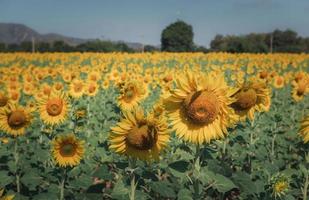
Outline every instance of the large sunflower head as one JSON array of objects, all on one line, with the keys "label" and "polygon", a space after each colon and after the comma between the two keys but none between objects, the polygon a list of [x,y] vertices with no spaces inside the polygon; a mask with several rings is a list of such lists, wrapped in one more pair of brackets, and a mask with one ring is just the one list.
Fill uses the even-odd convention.
[{"label": "large sunflower head", "polygon": [[166,110],[174,129],[179,137],[187,141],[200,144],[205,142],[209,142],[213,139],[223,138],[227,132],[227,127],[232,125],[236,119],[233,110],[228,106],[234,102],[234,100],[231,96],[234,90],[227,86],[223,76],[220,74],[196,75],[190,72],[189,72],[183,76],[176,79],[176,88],[172,90],[166,95],[164,103]]},{"label": "large sunflower head", "polygon": [[308,116],[304,118],[301,124],[301,129],[300,127],[299,135],[303,137],[304,144],[305,142],[306,144],[309,140],[309,114]]},{"label": "large sunflower head", "polygon": [[65,94],[56,92],[54,92],[48,97],[42,97],[42,98],[38,100],[38,109],[42,120],[45,124],[54,125],[63,123],[66,120],[70,107],[68,100],[68,99]]},{"label": "large sunflower head", "polygon": [[116,126],[111,128],[110,139],[110,149],[114,150],[115,152],[120,154],[124,154],[128,156],[148,161],[154,160],[158,160],[160,151],[165,148],[169,139],[169,135],[166,118],[162,117],[157,118],[152,115],[145,116],[143,111],[139,108],[135,108],[131,111],[124,111],[124,117]]},{"label": "large sunflower head", "polygon": [[268,111],[271,103],[270,90],[265,82],[258,80],[253,79],[249,81],[238,87],[238,88],[237,92],[232,96],[236,98],[236,100],[231,106],[234,110],[241,120],[243,120],[248,116],[249,119],[252,120],[254,119],[254,115],[255,111],[261,112]]},{"label": "large sunflower head", "polygon": [[74,134],[67,134],[69,135],[65,135],[57,136],[52,142],[52,153],[53,157],[58,165],[62,167],[69,167],[67,166],[73,167],[79,164],[84,154],[84,141],[82,141],[76,138]]},{"label": "large sunflower head", "polygon": [[1,129],[8,134],[16,137],[17,136],[25,134],[26,129],[29,125],[31,121],[32,117],[31,112],[29,109],[16,104],[9,104],[9,105],[0,109],[0,129]]},{"label": "large sunflower head", "polygon": [[120,95],[118,99],[118,103],[122,110],[131,110],[139,104],[141,100],[143,100],[147,95],[147,88],[143,82],[137,83],[139,82],[133,81],[128,81],[130,82],[125,82],[121,84],[119,84],[120,86]]}]

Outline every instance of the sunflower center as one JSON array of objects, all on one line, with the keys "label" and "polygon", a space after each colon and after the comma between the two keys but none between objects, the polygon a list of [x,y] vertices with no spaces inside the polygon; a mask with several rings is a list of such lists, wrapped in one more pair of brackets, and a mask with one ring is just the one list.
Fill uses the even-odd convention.
[{"label": "sunflower center", "polygon": [[133,127],[129,132],[126,139],[127,144],[132,147],[139,150],[148,150],[152,148],[156,142],[157,140],[157,131],[154,126],[153,126],[145,124],[144,125],[138,126]]},{"label": "sunflower center", "polygon": [[16,129],[22,128],[26,123],[26,118],[25,114],[21,111],[13,111],[8,117],[8,124],[11,128]]},{"label": "sunflower center", "polygon": [[237,101],[235,103],[236,107],[241,110],[245,110],[250,108],[254,106],[256,104],[257,100],[257,95],[254,89],[244,89],[239,93],[237,97]]},{"label": "sunflower center", "polygon": [[125,98],[126,102],[130,102],[133,98],[134,99],[136,93],[134,87],[131,87],[126,90],[125,91]]},{"label": "sunflower center", "polygon": [[84,86],[80,83],[76,83],[74,86],[74,91],[77,92],[81,92],[83,87]]},{"label": "sunflower center", "polygon": [[212,123],[216,118],[217,117],[219,112],[218,99],[216,95],[214,93],[206,91],[200,91],[190,94],[184,101],[184,112],[186,116],[192,123],[200,125],[204,125]]},{"label": "sunflower center", "polygon": [[277,80],[277,84],[280,85],[284,82],[283,81],[282,78],[278,78]]},{"label": "sunflower center", "polygon": [[60,154],[64,157],[69,157],[73,156],[76,152],[76,147],[75,145],[70,143],[65,143],[67,144],[63,144],[60,149]]},{"label": "sunflower center", "polygon": [[53,99],[51,99],[47,102],[46,107],[47,113],[52,116],[56,116],[60,114],[62,112],[63,106],[63,101],[61,99],[55,98]]},{"label": "sunflower center", "polygon": [[8,98],[2,94],[0,94],[0,107],[4,107],[7,103],[8,102]]}]

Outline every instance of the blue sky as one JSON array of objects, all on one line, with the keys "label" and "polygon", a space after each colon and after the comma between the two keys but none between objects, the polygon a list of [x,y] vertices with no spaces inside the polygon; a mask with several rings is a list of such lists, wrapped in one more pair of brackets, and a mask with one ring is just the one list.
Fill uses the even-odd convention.
[{"label": "blue sky", "polygon": [[95,38],[115,40],[121,40],[133,42],[141,42],[155,45],[160,44],[160,36],[162,29],[172,22],[181,19],[192,25],[195,34],[194,41],[200,45],[209,46],[209,42],[217,33],[224,34],[244,34],[252,32],[266,32],[274,30],[276,28],[284,29],[289,28],[296,30],[301,36],[309,36],[309,0],[151,0],[43,0],[0,0],[0,22],[7,22],[22,23],[36,30],[41,33],[58,33],[69,36],[84,38]]}]

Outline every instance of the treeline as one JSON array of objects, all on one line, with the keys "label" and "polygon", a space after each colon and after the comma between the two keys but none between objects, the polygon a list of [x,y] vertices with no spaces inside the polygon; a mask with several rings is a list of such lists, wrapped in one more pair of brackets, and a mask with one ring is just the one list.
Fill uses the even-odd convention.
[{"label": "treeline", "polygon": [[309,39],[307,36],[306,38],[298,36],[297,32],[292,30],[288,29],[284,31],[276,30],[270,33],[261,33],[263,34],[254,33],[246,35],[238,36],[230,35],[224,36],[220,35],[216,35],[214,39],[210,42],[210,51],[221,51],[235,53],[249,52],[250,53],[259,53],[278,52],[299,53],[304,52],[309,53]]},{"label": "treeline", "polygon": [[120,42],[103,41],[99,40],[92,40],[94,41],[89,41],[75,46],[71,45],[68,44],[63,41],[56,41],[52,43],[42,42],[36,42],[33,44],[32,42],[28,41],[23,42],[19,44],[8,44],[0,43],[0,52],[33,52],[31,51],[40,52],[95,52],[134,52],[135,50],[129,47],[128,46],[127,44]]}]

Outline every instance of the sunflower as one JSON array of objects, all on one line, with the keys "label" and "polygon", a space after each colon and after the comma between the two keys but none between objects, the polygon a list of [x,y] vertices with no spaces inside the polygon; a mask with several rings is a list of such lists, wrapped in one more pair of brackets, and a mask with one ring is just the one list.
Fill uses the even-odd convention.
[{"label": "sunflower", "polygon": [[17,104],[13,104],[9,103],[6,107],[2,107],[0,110],[0,129],[4,131],[8,134],[14,136],[19,136],[24,134],[25,132],[26,127],[28,127],[31,121],[32,117],[31,111],[28,109]]},{"label": "sunflower", "polygon": [[279,197],[280,198],[287,194],[288,190],[289,192],[290,183],[289,179],[287,177],[282,174],[278,174],[274,176],[272,176],[270,182],[271,180],[272,190],[272,194],[275,198]]},{"label": "sunflower", "polygon": [[132,81],[128,82],[125,82],[120,84],[120,96],[118,99],[118,103],[122,110],[130,110],[137,106],[140,102],[142,100],[147,96],[147,88],[143,82],[138,83],[137,81]]},{"label": "sunflower", "polygon": [[278,75],[274,77],[273,82],[273,86],[278,89],[281,88],[283,88],[285,83],[285,80],[283,76],[280,76]]},{"label": "sunflower", "polygon": [[67,96],[65,94],[58,92],[54,92],[48,97],[43,97],[39,99],[38,100],[38,110],[40,114],[40,116],[44,123],[51,125],[61,124],[62,123],[66,120],[70,107]]},{"label": "sunflower", "polygon": [[309,79],[302,79],[297,82],[292,82],[293,89],[292,90],[292,95],[293,99],[297,102],[302,100],[307,93],[309,93]]},{"label": "sunflower", "polygon": [[210,74],[204,75],[197,73],[188,72],[183,77],[179,76],[176,80],[176,88],[170,91],[166,96],[164,102],[167,113],[171,121],[173,128],[176,132],[177,136],[187,141],[199,144],[206,142],[208,143],[213,139],[223,138],[227,133],[227,127],[231,126],[235,121],[235,115],[233,109],[228,106],[234,102],[234,100],[231,96],[234,90],[228,87],[224,79],[223,75],[219,74],[219,75]]},{"label": "sunflower", "polygon": [[247,115],[250,120],[254,120],[254,115],[255,111],[261,112],[268,111],[271,103],[270,90],[267,86],[267,84],[263,81],[253,79],[249,81],[238,87],[236,93],[232,96],[236,98],[236,102],[234,102],[231,106],[239,117],[240,120],[244,120]]},{"label": "sunflower", "polygon": [[99,90],[99,86],[96,82],[90,81],[86,84],[86,93],[87,95],[92,97],[95,96],[97,95],[95,94],[97,94]]},{"label": "sunflower", "polygon": [[301,124],[301,129],[300,127],[299,135],[303,137],[304,143],[307,143],[309,140],[309,114],[308,116],[304,118]]},{"label": "sunflower", "polygon": [[85,86],[84,82],[82,80],[78,79],[74,79],[71,83],[69,87],[69,92],[70,96],[72,96],[74,98],[79,98],[84,94]]},{"label": "sunflower", "polygon": [[161,151],[165,148],[169,139],[169,134],[166,117],[162,116],[156,116],[152,114],[145,116],[143,110],[139,107],[129,111],[124,111],[124,117],[116,126],[111,128],[110,139],[110,149],[117,153],[122,154],[142,160],[148,161],[155,160],[159,160],[159,155]]},{"label": "sunflower", "polygon": [[57,136],[52,142],[52,153],[53,157],[58,165],[62,167],[66,167],[68,166],[73,167],[79,164],[84,154],[84,141],[82,141],[76,138],[74,134],[67,134],[69,135],[65,135]]}]

